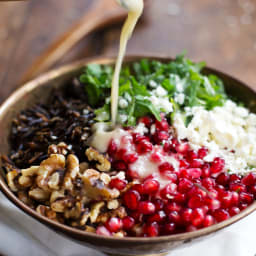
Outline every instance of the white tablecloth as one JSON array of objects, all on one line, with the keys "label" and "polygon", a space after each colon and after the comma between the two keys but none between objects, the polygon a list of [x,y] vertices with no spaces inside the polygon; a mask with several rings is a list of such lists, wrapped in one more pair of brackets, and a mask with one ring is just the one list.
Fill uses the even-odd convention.
[{"label": "white tablecloth", "polygon": [[[0,192],[0,255],[1,253],[7,256],[27,256],[31,255],[36,256],[90,256],[103,256],[103,254],[77,244],[74,242],[64,238],[47,228],[22,212],[10,203]],[[222,231],[214,236],[184,248],[178,249],[169,254],[172,256],[251,256],[256,256],[256,212],[241,221]]]}]

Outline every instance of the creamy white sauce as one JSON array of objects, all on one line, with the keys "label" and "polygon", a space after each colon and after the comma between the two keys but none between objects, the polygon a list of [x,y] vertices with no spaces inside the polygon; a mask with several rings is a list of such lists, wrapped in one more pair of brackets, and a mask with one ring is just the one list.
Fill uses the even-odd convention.
[{"label": "creamy white sauce", "polygon": [[122,29],[120,41],[119,55],[118,56],[115,68],[115,70],[112,82],[111,95],[111,113],[112,125],[115,125],[116,123],[118,108],[119,85],[119,78],[123,60],[126,51],[127,43],[132,34],[133,31],[136,25],[138,20],[142,14],[144,6],[143,0],[118,0],[119,3],[123,6],[128,9],[128,16],[126,21]]}]

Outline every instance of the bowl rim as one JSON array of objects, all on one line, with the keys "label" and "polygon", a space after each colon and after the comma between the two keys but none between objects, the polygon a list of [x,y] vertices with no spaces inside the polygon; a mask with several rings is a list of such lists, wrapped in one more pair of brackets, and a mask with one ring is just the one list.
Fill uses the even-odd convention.
[{"label": "bowl rim", "polygon": [[[54,221],[41,215],[21,201],[9,188],[3,177],[0,181],[0,188],[3,193],[14,205],[33,218],[47,226],[49,226],[58,230],[62,230],[71,235],[71,233],[77,237],[86,238],[98,239],[108,241],[117,241],[136,244],[147,243],[147,242],[154,243],[173,241],[183,241],[181,240],[189,241],[192,239],[211,234],[216,232],[234,223],[247,216],[251,213],[256,210],[256,201],[238,214],[225,221],[215,224],[209,227],[203,228],[195,231],[163,236],[146,238],[142,237],[126,237],[122,238],[102,236],[92,233],[80,230]],[[95,63],[96,64],[114,64],[116,57],[96,57],[94,58],[88,58],[77,61],[71,63],[52,70],[39,76],[31,81],[26,83],[17,89],[4,101],[0,107],[0,121],[2,121],[2,115],[7,112],[9,107],[15,104],[19,98],[33,90],[38,86],[42,86],[46,83],[73,71],[78,70],[89,64]],[[145,58],[163,61],[170,61],[174,58],[165,57],[157,55],[158,56],[150,55],[131,55],[124,58],[124,63],[127,63]],[[207,66],[205,69],[206,70],[215,74],[223,76],[232,81],[238,83],[255,94],[255,90],[243,82],[223,72]]]}]

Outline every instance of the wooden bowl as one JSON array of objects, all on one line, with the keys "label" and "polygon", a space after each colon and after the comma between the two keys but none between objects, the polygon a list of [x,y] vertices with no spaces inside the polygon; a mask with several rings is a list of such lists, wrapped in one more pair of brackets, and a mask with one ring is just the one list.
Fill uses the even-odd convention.
[{"label": "wooden bowl", "polygon": [[[20,201],[7,185],[3,171],[1,169],[0,182],[0,187],[2,191],[8,199],[27,214],[39,221],[48,227],[68,238],[74,240],[82,245],[87,246],[111,255],[162,255],[176,248],[187,244],[191,244],[195,241],[214,233],[236,222],[245,217],[256,209],[256,202],[237,215],[225,221],[203,229],[191,232],[167,236],[152,238],[115,238],[105,237],[75,229],[65,225],[57,223],[45,217],[40,215]],[[39,102],[45,102],[54,88],[61,87],[69,80],[73,77],[79,74],[84,66],[89,63],[108,64],[114,64],[114,58],[98,58],[80,61],[51,71],[28,83],[23,86],[11,95],[0,108],[0,152],[5,154],[9,152],[10,147],[8,141],[12,119],[23,109]],[[243,83],[221,72],[207,68],[203,72],[216,74],[224,81],[227,92],[246,104],[252,111],[256,111],[256,94],[253,90]],[[143,56],[138,56],[134,57],[127,57],[125,61],[128,63],[142,58],[157,59],[165,62],[171,60],[166,58]]]}]

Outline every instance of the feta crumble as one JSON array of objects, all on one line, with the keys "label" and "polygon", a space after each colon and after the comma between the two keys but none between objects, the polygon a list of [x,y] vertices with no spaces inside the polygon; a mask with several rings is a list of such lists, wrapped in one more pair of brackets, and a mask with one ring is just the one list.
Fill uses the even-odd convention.
[{"label": "feta crumble", "polygon": [[246,108],[238,106],[235,102],[228,99],[223,107],[216,107],[210,111],[205,110],[203,107],[198,107],[186,108],[186,112],[193,115],[193,117],[187,128],[185,125],[183,117],[181,113],[175,114],[173,124],[176,130],[179,139],[188,139],[192,147],[196,150],[203,146],[207,147],[209,149],[209,153],[204,160],[211,161],[216,157],[222,157],[225,161],[227,169],[232,173],[239,173],[244,174],[252,170],[252,169],[256,164],[256,115],[249,112]]}]

